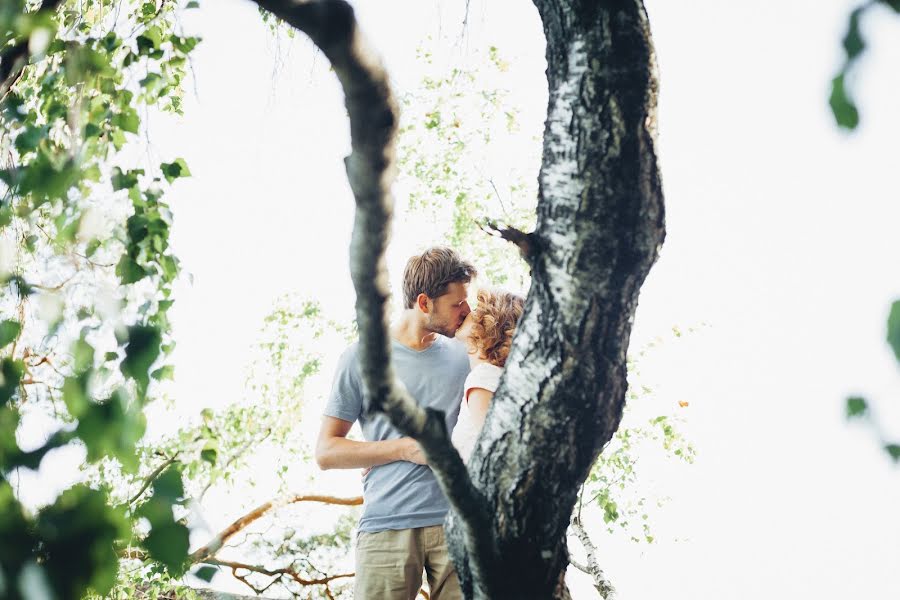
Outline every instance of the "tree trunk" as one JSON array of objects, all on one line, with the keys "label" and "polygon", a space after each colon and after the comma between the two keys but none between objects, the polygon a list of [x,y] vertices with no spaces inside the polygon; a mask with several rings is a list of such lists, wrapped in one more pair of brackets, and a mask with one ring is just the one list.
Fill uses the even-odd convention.
[{"label": "tree trunk", "polygon": [[495,396],[470,466],[472,482],[487,506],[490,527],[476,535],[490,545],[489,555],[473,562],[459,515],[450,515],[448,536],[466,598],[552,598],[568,594],[560,584],[568,563],[566,532],[579,488],[600,451],[619,426],[626,392],[626,353],[641,284],[655,260],[664,237],[664,209],[655,152],[655,118],[657,87],[655,60],[646,12],[641,1],[536,0],[547,39],[547,73],[550,95],[539,184],[538,222],[530,237],[532,285],[501,384]]}]

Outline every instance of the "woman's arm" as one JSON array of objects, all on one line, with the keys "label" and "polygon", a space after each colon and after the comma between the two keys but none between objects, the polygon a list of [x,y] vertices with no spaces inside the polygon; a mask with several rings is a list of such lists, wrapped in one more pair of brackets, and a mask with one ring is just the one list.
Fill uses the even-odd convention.
[{"label": "woman's arm", "polygon": [[494,393],[483,388],[471,388],[468,392],[467,400],[473,423],[479,433],[483,426],[488,408]]}]

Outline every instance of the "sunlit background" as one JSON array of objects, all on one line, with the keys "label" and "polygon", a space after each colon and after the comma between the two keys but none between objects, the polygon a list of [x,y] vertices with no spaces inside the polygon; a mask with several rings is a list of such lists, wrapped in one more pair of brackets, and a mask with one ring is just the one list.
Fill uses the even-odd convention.
[{"label": "sunlit background", "polygon": [[[900,203],[896,161],[900,128],[900,20],[886,10],[876,11],[863,23],[868,49],[853,82],[863,122],[852,136],[838,131],[828,108],[829,82],[841,59],[840,43],[853,2],[679,2],[647,0],[661,71],[660,151],[667,210],[667,242],[642,291],[632,342],[633,351],[650,348],[640,362],[640,377],[656,407],[677,407],[683,431],[698,453],[693,465],[639,456],[648,494],[669,500],[653,513],[654,543],[637,543],[607,532],[601,516],[591,512],[586,522],[597,544],[599,561],[622,598],[712,599],[793,598],[897,598],[900,593],[900,476],[869,427],[845,421],[845,397],[859,392],[874,400],[875,414],[888,433],[900,438],[900,375],[884,338],[888,306],[900,295]],[[340,89],[326,61],[305,39],[270,31],[251,2],[216,0],[186,14],[185,29],[204,38],[193,60],[193,91],[185,100],[185,117],[151,115],[146,150],[154,159],[184,156],[194,176],[177,183],[169,197],[175,216],[173,243],[187,273],[173,310],[177,379],[168,392],[174,403],[151,406],[150,437],[171,430],[208,407],[219,408],[240,399],[263,319],[283,293],[319,300],[334,317],[351,318],[354,296],[347,266],[353,202],[343,169],[350,136]],[[437,64],[478,64],[493,45],[510,65],[501,82],[518,111],[524,144],[495,146],[496,162],[479,166],[487,176],[505,182],[511,168],[536,172],[546,100],[543,32],[535,8],[528,2],[482,2],[453,2],[354,2],[371,43],[383,56],[399,94],[418,84],[423,72],[415,48],[428,48]],[[246,494],[217,497],[197,519],[196,544],[269,494],[264,474]],[[307,388],[301,427],[312,443],[340,344],[326,348],[322,372]],[[23,493],[27,501],[37,505],[69,483],[51,475],[73,471],[81,457],[57,452],[42,465],[43,484]],[[362,492],[358,472],[327,472],[310,481],[311,467],[297,476],[297,490],[352,495]],[[394,230],[390,265],[395,284],[406,257],[429,242],[427,225],[410,221]],[[571,571],[574,598],[596,598],[587,576]],[[223,574],[212,586],[238,592],[247,590]],[[305,514],[327,519],[341,510],[330,507]]]}]

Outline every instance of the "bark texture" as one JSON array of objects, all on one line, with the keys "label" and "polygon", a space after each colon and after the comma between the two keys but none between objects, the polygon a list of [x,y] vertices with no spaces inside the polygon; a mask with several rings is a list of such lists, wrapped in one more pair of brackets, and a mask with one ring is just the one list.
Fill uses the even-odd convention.
[{"label": "bark texture", "polygon": [[479,533],[492,542],[489,562],[477,566],[467,550],[458,515],[451,515],[448,535],[467,598],[552,598],[566,594],[558,585],[568,563],[565,534],[579,488],[600,451],[619,426],[626,392],[626,353],[640,288],[664,240],[664,208],[655,151],[657,84],[654,53],[645,9],[639,0],[535,0],[547,38],[549,102],[539,183],[538,223],[530,237],[532,286],[501,384],[491,406],[470,467],[474,487],[488,505],[490,528]]},{"label": "bark texture", "polygon": [[466,598],[512,599],[569,597],[564,578],[568,560],[566,531],[579,489],[601,449],[619,426],[626,390],[626,353],[640,288],[664,239],[664,209],[655,152],[656,67],[646,14],[641,0],[535,0],[547,38],[547,73],[550,94],[539,183],[538,220],[534,233],[503,236],[518,244],[532,268],[532,286],[501,384],[494,398],[468,470],[450,443],[441,414],[421,409],[392,375],[386,307],[389,290],[384,260],[393,202],[389,191],[398,112],[381,65],[365,47],[350,6],[341,0],[254,0],[261,6],[308,34],[330,60],[345,92],[354,149],[345,164],[357,207],[351,254],[351,273],[356,290],[361,362],[368,410],[385,412],[401,431],[418,439],[453,508],[448,521],[448,540]]}]

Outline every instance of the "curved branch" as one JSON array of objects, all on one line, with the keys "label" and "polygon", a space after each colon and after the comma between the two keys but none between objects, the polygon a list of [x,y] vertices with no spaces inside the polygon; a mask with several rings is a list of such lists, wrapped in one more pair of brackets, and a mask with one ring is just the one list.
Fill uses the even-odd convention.
[{"label": "curved branch", "polygon": [[227,540],[272,510],[291,504],[302,502],[315,502],[335,505],[352,506],[360,505],[364,502],[362,497],[343,498],[323,495],[297,495],[283,499],[267,502],[261,505],[237,519],[215,536],[212,540],[189,555],[189,561],[194,562],[203,562],[214,555],[224,545]]},{"label": "curved branch", "polygon": [[207,564],[231,568],[233,573],[237,570],[241,569],[269,576],[286,576],[301,585],[325,585],[337,579],[353,577],[356,573],[347,573],[327,576],[315,579],[308,579],[301,577],[299,573],[293,569],[287,568],[268,569],[264,567],[241,562],[222,560],[212,558],[201,562]]},{"label": "curved branch", "polygon": [[368,412],[384,412],[399,431],[418,440],[449,501],[464,519],[470,550],[475,556],[491,553],[490,538],[481,535],[491,518],[484,501],[472,483],[465,465],[451,442],[442,413],[421,408],[396,379],[392,370],[388,318],[389,283],[385,255],[393,210],[393,200],[390,189],[394,174],[394,151],[398,117],[398,107],[390,87],[386,71],[358,29],[352,7],[342,0],[253,0],[259,5],[308,35],[328,58],[343,88],[350,121],[352,153],[345,160],[347,174],[356,202],[356,212],[350,254],[351,277],[357,294],[356,311],[360,334],[359,351]]}]

